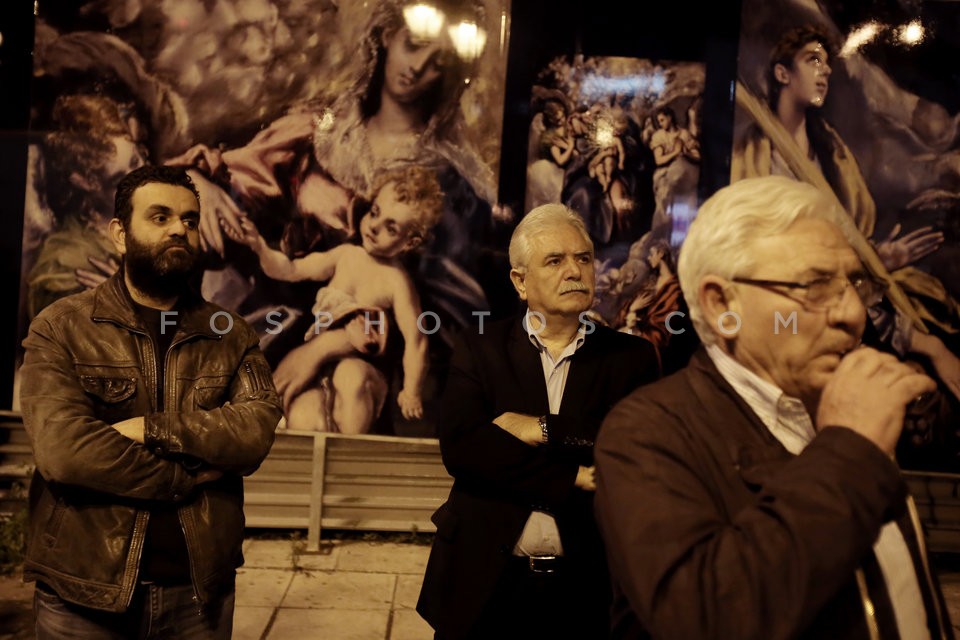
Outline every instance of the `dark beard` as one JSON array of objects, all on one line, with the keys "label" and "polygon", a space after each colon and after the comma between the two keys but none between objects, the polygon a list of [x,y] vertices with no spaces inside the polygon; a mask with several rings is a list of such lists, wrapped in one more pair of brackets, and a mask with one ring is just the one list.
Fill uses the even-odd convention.
[{"label": "dark beard", "polygon": [[[124,256],[125,271],[132,285],[145,295],[155,298],[167,298],[178,297],[188,292],[193,279],[199,272],[200,259],[196,251],[184,240],[173,239],[156,248],[139,242],[128,232],[126,236],[126,252]],[[183,247],[183,251],[166,251],[173,246]]]}]

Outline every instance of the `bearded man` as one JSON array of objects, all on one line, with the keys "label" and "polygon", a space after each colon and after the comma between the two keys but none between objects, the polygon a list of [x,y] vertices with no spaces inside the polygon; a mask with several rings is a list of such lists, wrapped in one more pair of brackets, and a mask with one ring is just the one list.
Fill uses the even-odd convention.
[{"label": "bearded man", "polygon": [[243,517],[242,476],[254,472],[269,451],[281,411],[268,366],[259,349],[257,335],[238,316],[204,301],[195,288],[200,272],[199,197],[189,177],[180,168],[147,166],[134,170],[119,182],[109,232],[123,263],[118,273],[95,289],[62,298],[44,309],[31,324],[22,368],[21,407],[37,465],[30,492],[30,532],[24,580],[35,581],[36,638],[227,638],[231,637],[236,567],[242,563]]}]

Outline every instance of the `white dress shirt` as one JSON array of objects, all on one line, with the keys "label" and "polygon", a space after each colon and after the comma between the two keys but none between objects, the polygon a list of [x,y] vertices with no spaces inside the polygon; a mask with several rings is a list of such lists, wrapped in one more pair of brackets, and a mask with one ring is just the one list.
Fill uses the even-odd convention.
[{"label": "white dress shirt", "polygon": [[[548,397],[549,413],[555,414],[559,411],[570,367],[570,359],[584,341],[584,333],[579,331],[574,338],[554,360],[535,332],[531,330],[529,310],[524,318],[524,326],[531,342],[539,351]],[[563,549],[556,521],[552,516],[542,511],[534,510],[529,517],[522,533],[513,550],[513,554],[518,556],[563,555]]]}]

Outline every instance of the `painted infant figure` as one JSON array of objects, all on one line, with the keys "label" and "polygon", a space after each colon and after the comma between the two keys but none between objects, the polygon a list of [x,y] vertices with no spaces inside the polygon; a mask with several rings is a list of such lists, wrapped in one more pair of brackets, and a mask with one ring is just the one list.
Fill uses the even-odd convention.
[{"label": "painted infant figure", "polygon": [[422,308],[414,284],[401,262],[403,256],[421,246],[442,213],[443,194],[432,170],[414,166],[383,172],[375,182],[371,207],[359,224],[360,245],[347,243],[294,260],[268,246],[249,217],[241,220],[242,235],[232,234],[235,241],[248,245],[258,256],[264,273],[275,280],[290,281],[314,280],[327,282],[318,292],[313,310],[316,322],[305,338],[305,343],[289,352],[277,367],[273,378],[283,399],[288,429],[367,433],[383,408],[388,388],[388,378],[371,360],[384,350],[388,330],[385,312],[391,310],[404,341],[402,361],[403,385],[397,399],[405,419],[422,418],[422,387],[427,367],[427,338],[417,327]]}]

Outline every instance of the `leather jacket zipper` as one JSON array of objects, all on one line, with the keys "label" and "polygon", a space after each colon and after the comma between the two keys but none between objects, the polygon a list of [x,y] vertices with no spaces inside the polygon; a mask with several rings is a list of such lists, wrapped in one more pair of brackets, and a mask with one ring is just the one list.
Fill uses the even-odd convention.
[{"label": "leather jacket zipper", "polygon": [[188,563],[190,573],[193,592],[193,601],[196,605],[196,609],[198,617],[203,617],[204,613],[203,608],[203,604],[199,596],[197,585],[199,584],[196,577],[194,563],[191,551],[191,546],[189,540],[188,528],[185,522],[183,508],[178,508],[178,520],[183,534],[187,549]]}]

